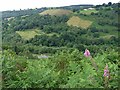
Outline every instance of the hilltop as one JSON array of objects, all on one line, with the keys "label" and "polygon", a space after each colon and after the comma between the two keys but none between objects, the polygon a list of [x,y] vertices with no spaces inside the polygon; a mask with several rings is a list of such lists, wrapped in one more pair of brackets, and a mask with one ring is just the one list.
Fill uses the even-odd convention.
[{"label": "hilltop", "polygon": [[[6,18],[15,17],[27,15],[31,15],[40,13],[46,10],[48,10],[52,8],[53,7],[44,7],[42,8],[29,9],[19,10],[7,11],[3,11],[2,14],[2,18]],[[54,7],[56,9],[64,9],[73,11],[74,10],[87,9],[85,8],[93,7],[93,5],[88,4],[84,4],[82,5],[74,5],[59,7]]]},{"label": "hilltop", "polygon": [[72,11],[63,9],[48,9],[50,10],[46,10],[40,13],[40,15],[58,15],[59,16],[64,15],[68,15],[74,13]]}]

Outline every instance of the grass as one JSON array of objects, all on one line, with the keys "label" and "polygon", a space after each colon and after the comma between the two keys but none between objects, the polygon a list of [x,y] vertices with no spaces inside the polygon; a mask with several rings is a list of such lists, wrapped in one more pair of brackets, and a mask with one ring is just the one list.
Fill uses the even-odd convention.
[{"label": "grass", "polygon": [[35,29],[36,30],[32,29],[30,30],[20,31],[16,31],[16,33],[18,33],[23,39],[28,40],[35,37],[36,35],[40,35],[39,34],[37,31],[39,30]]},{"label": "grass", "polygon": [[[87,16],[82,15],[79,17],[85,20],[88,20],[93,22],[91,26],[89,27],[96,27],[98,29],[104,30],[108,30],[109,33],[107,34],[118,36],[117,26],[116,28],[116,26],[106,25],[102,26],[97,23],[98,21],[97,22],[97,17],[91,15],[87,15]],[[102,36],[107,35],[101,32],[100,35]]]},{"label": "grass", "polygon": [[98,13],[98,11],[94,9],[90,10],[89,9],[87,10],[82,10],[79,12],[83,14],[90,15],[92,13]]},{"label": "grass", "polygon": [[101,36],[101,38],[108,39],[109,39],[113,36],[116,36],[114,35],[104,35],[106,36]]},{"label": "grass", "polygon": [[60,36],[56,33],[51,33],[47,34],[41,31],[42,30],[34,29],[30,29],[28,30],[20,31],[16,31],[16,33],[17,33],[25,40],[30,40],[30,39],[35,37],[37,35],[41,35],[46,34],[44,35],[51,36],[55,35]]},{"label": "grass", "polygon": [[96,27],[98,29],[102,29],[100,30],[104,29],[102,30],[108,30],[109,33],[107,34],[118,36],[118,34],[117,27],[113,26],[107,25],[102,26],[98,24],[95,22],[90,26],[92,27]]},{"label": "grass", "polygon": [[56,16],[67,15],[73,13],[73,12],[69,10],[59,9],[48,9],[50,10],[46,10],[40,13],[40,15],[48,15],[46,14],[53,15],[58,15]]},{"label": "grass", "polygon": [[83,19],[78,17],[79,16],[74,16],[70,18],[67,22],[67,23],[70,27],[71,25],[74,26],[84,28],[82,29],[87,29],[92,23],[92,21],[86,20]]}]

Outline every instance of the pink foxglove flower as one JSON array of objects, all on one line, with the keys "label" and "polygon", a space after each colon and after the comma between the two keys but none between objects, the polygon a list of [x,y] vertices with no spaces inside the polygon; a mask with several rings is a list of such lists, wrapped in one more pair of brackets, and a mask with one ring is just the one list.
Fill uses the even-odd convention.
[{"label": "pink foxglove flower", "polygon": [[86,56],[84,57],[89,57],[90,55],[90,53],[88,49],[86,49],[84,55]]},{"label": "pink foxglove flower", "polygon": [[105,88],[108,88],[109,83],[110,75],[108,68],[108,67],[107,63],[104,69],[104,72],[103,77],[104,75],[104,80]]},{"label": "pink foxglove flower", "polygon": [[109,73],[108,66],[107,63],[104,69],[104,73],[103,76],[105,77],[109,77],[110,76]]},{"label": "pink foxglove flower", "polygon": [[91,62],[93,66],[96,70],[97,72],[98,68],[98,67],[96,63],[90,54],[90,51],[87,49],[86,48],[84,55],[85,57],[89,57]]}]

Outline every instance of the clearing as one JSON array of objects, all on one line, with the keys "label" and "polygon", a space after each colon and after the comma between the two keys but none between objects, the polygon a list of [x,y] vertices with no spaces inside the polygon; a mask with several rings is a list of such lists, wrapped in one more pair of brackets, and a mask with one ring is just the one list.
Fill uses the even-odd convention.
[{"label": "clearing", "polygon": [[26,40],[30,40],[30,39],[35,37],[35,36],[40,34],[38,32],[40,31],[36,29],[32,29],[30,30],[20,31],[16,31],[16,33],[18,33],[22,38]]},{"label": "clearing", "polygon": [[68,25],[71,26],[82,27],[80,28],[87,29],[92,23],[92,21],[82,19],[77,16],[74,16],[70,18],[67,22]]},{"label": "clearing", "polygon": [[33,29],[27,29],[29,30],[20,31],[16,31],[16,33],[20,35],[24,40],[30,40],[30,39],[35,37],[37,35],[41,35],[46,34],[44,35],[51,36],[55,35],[60,36],[56,33],[51,33],[47,34],[42,31],[43,30]]},{"label": "clearing", "polygon": [[89,15],[92,13],[96,13],[100,12],[95,9],[83,9],[85,10],[80,10],[80,13],[84,14]]}]

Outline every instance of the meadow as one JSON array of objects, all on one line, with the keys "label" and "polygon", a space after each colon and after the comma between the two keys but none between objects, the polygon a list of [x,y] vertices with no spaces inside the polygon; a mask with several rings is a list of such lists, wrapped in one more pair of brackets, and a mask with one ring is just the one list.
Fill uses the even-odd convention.
[{"label": "meadow", "polygon": [[74,16],[70,18],[67,22],[68,25],[71,26],[75,26],[83,28],[83,29],[87,29],[92,23],[92,21],[82,19],[76,16]]}]

